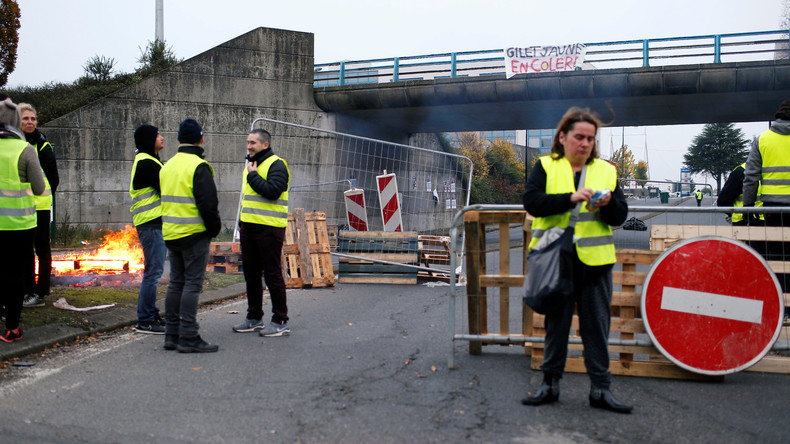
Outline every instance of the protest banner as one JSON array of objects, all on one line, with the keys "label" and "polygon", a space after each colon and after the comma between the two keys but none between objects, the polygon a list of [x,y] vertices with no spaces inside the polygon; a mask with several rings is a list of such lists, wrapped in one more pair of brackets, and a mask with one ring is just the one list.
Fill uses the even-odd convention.
[{"label": "protest banner", "polygon": [[574,70],[581,67],[586,51],[585,45],[580,43],[566,45],[546,46],[512,47],[504,49],[506,75],[508,79],[517,74],[526,73],[553,72]]}]

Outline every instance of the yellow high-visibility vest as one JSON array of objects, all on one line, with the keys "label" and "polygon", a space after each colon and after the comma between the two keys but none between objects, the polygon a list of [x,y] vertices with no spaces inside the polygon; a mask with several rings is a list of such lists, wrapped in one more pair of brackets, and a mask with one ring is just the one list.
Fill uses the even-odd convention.
[{"label": "yellow high-visibility vest", "polygon": [[[282,228],[287,226],[288,206],[288,186],[285,191],[280,194],[277,199],[273,200],[265,198],[254,191],[247,181],[248,170],[244,169],[244,182],[242,206],[240,218],[242,222],[259,224]],[[265,179],[267,179],[269,170],[272,164],[278,160],[282,160],[288,171],[290,184],[290,171],[286,162],[282,159],[275,155],[271,155],[257,167],[257,172]]]},{"label": "yellow high-visibility vest", "polygon": [[19,160],[24,150],[28,145],[27,141],[16,139],[0,139],[0,231],[20,231],[35,228],[37,224],[36,209],[33,191],[29,182],[21,182],[19,174]]},{"label": "yellow high-visibility vest", "polygon": [[133,224],[137,226],[149,221],[156,219],[162,215],[162,211],[160,194],[152,187],[146,187],[138,190],[133,188],[133,184],[137,166],[140,161],[145,160],[152,160],[158,164],[161,168],[162,164],[157,158],[149,154],[140,152],[135,157],[131,174],[131,178],[129,192],[132,198],[132,204],[130,210],[133,216]]},{"label": "yellow high-visibility vest", "polygon": [[[732,223],[736,223],[742,221],[744,217],[744,213],[732,213],[731,218]],[[763,202],[759,200],[761,192],[761,184],[758,183],[757,200],[754,202],[754,206],[757,207],[763,206]],[[743,194],[741,193],[735,200],[733,203],[733,207],[743,207]],[[764,215],[759,213],[759,219],[764,221]],[[745,170],[745,163],[738,166]],[[733,171],[738,168],[737,166]]]},{"label": "yellow high-visibility vest", "polygon": [[[46,174],[44,174],[45,182],[45,191],[40,195],[35,195],[34,198],[36,206],[36,210],[51,210],[53,201],[52,190]],[[47,140],[41,147],[36,147],[38,152],[48,145],[52,148],[54,153],[54,148]],[[42,172],[44,171],[42,167]]]},{"label": "yellow high-visibility vest", "polygon": [[[611,264],[616,262],[615,247],[611,227],[602,221],[600,215],[600,210],[592,212],[587,210],[586,205],[582,204],[578,220],[575,226],[575,235],[578,239],[575,245],[578,257],[584,263],[591,266]],[[546,194],[553,194],[573,193],[577,190],[574,181],[574,173],[571,165],[567,158],[554,159],[550,156],[544,156],[539,159],[546,173]],[[607,189],[613,191],[616,187],[616,168],[607,162],[599,159],[594,159],[588,166],[584,185],[580,183],[580,188],[589,188],[597,191]],[[545,231],[553,227],[564,228],[568,226],[571,211],[561,214],[544,217],[535,217],[532,226],[532,239],[529,246],[530,250],[535,245]]]},{"label": "yellow high-visibility vest", "polygon": [[214,171],[210,164],[199,156],[187,153],[179,152],[164,164],[160,172],[162,216],[163,225],[162,229],[164,241],[179,239],[194,234],[206,231],[205,225],[196,204],[193,186],[194,175],[198,166],[204,163],[210,167],[213,177]]},{"label": "yellow high-visibility vest", "polygon": [[761,182],[761,201],[766,202],[790,205],[790,148],[790,135],[782,135],[769,130],[762,133],[759,138],[759,150],[762,157]]}]

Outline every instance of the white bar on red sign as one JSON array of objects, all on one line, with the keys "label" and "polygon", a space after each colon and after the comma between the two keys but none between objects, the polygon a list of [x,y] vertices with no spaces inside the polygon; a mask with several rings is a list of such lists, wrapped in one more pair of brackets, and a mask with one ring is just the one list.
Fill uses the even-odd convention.
[{"label": "white bar on red sign", "polygon": [[710,293],[688,290],[664,286],[662,294],[661,309],[672,311],[753,323],[762,324],[763,301]]}]

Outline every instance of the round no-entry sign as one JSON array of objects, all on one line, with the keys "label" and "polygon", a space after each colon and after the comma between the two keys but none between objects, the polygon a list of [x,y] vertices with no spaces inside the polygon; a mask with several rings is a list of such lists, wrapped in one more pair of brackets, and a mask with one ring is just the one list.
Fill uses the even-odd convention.
[{"label": "round no-entry sign", "polygon": [[781,330],[784,311],[783,294],[777,279],[764,259],[752,249],[739,241],[717,236],[702,236],[680,242],[663,253],[653,264],[643,286],[641,302],[643,320],[649,335],[662,354],[680,367],[700,374],[719,375],[734,373],[749,367],[761,359],[771,348]]}]

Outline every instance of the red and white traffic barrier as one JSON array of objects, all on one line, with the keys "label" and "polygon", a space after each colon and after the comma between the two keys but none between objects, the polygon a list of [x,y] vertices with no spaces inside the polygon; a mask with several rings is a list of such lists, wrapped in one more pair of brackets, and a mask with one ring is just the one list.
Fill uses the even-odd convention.
[{"label": "red and white traffic barrier", "polygon": [[368,225],[365,202],[364,190],[360,189],[352,189],[344,192],[344,198],[346,207],[347,221],[350,229],[356,231],[368,231]]},{"label": "red and white traffic barrier", "polygon": [[398,200],[398,192],[396,178],[395,174],[386,174],[386,170],[384,175],[376,176],[376,180],[378,191],[379,199],[384,227],[384,232],[403,232],[400,204]]}]

